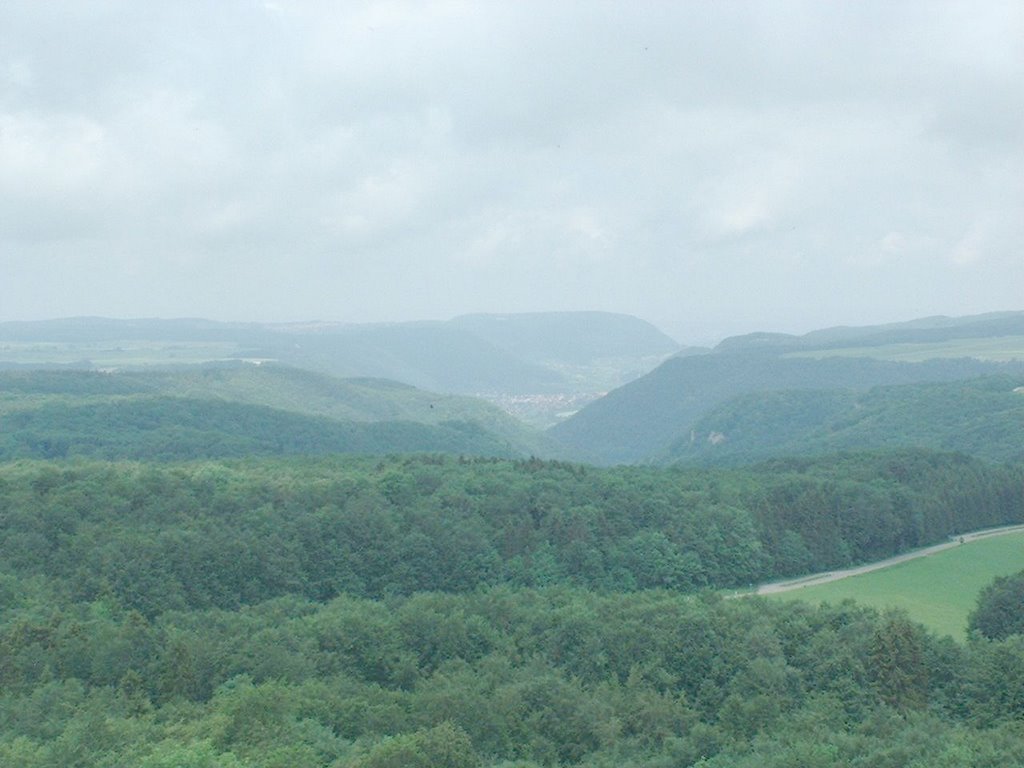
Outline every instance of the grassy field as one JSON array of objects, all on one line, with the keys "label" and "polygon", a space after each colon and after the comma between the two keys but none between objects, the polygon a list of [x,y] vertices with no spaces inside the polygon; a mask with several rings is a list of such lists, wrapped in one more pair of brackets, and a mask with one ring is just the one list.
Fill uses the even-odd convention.
[{"label": "grassy field", "polygon": [[957,358],[970,357],[999,362],[1024,359],[1024,336],[1004,336],[996,337],[958,339],[931,343],[903,343],[864,347],[856,347],[829,349],[789,353],[785,357],[806,357],[819,358],[836,356],[859,357],[867,357],[900,362],[918,362],[935,358]]},{"label": "grassy field", "polygon": [[231,342],[147,341],[130,340],[124,341],[85,343],[43,342],[0,342],[0,361],[26,365],[53,364],[74,364],[86,361],[97,367],[137,367],[150,365],[193,364],[236,358],[242,353],[237,344]]},{"label": "grassy field", "polygon": [[932,555],[869,573],[829,583],[772,595],[770,599],[799,600],[836,603],[848,598],[879,608],[896,607],[905,609],[911,617],[940,634],[948,634],[961,641],[965,637],[967,616],[974,607],[978,592],[996,576],[1009,574],[1024,569],[1024,532],[978,540]]}]

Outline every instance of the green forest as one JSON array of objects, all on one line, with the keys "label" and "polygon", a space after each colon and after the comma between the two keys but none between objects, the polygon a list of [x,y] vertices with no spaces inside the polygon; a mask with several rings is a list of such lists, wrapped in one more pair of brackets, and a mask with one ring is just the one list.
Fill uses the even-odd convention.
[{"label": "green forest", "polygon": [[1024,377],[1003,375],[948,382],[937,382],[875,387],[864,392],[847,389],[804,389],[754,393],[737,397],[715,408],[693,425],[689,433],[668,451],[669,460],[695,464],[745,464],[779,455],[817,455],[839,451],[917,446],[964,453],[999,462],[1024,460]]},{"label": "green forest", "polygon": [[0,768],[1024,768],[1024,0],[590,0],[0,0]]},{"label": "green forest", "polygon": [[266,407],[221,401],[157,396],[109,399],[94,403],[51,402],[29,410],[19,410],[5,415],[5,429],[0,438],[0,460],[23,458],[87,458],[154,460],[160,461],[205,458],[225,458],[267,455],[380,454],[399,452],[447,452],[507,456],[515,455],[510,445],[474,422],[454,421],[426,424],[410,421],[366,422],[344,422]]},{"label": "green forest", "polygon": [[[827,429],[829,417],[842,407],[842,396],[854,398],[876,388],[943,382],[958,383],[983,377],[1017,380],[1017,387],[1024,383],[1024,364],[1020,361],[997,363],[970,358],[929,360],[913,363],[857,357],[782,357],[769,350],[763,352],[725,351],[672,358],[647,375],[613,391],[551,428],[548,432],[578,459],[601,464],[663,460],[689,440],[700,422],[738,398],[772,397],[778,393],[829,392],[839,399],[829,411],[820,411],[823,394],[812,396],[810,412],[799,412],[799,426]],[[855,447],[884,447],[886,435],[880,431]],[[907,387],[913,401],[918,391],[927,399],[929,390]],[[790,445],[778,445],[776,455],[783,455]],[[960,413],[958,404],[950,415],[955,420]],[[932,428],[927,420],[917,428],[926,430]],[[765,454],[763,450],[747,458],[763,458]],[[788,431],[794,426],[779,420]]]},{"label": "green forest", "polygon": [[14,766],[522,766],[1003,766],[1024,761],[1024,637],[976,631],[966,645],[935,636],[898,613],[880,613],[850,604],[819,607],[731,595],[760,580],[872,559],[973,528],[1024,521],[1024,470],[957,455],[898,450],[791,460],[713,471],[627,467],[603,469],[561,462],[428,455],[175,462],[11,461],[0,466],[0,764]]},{"label": "green forest", "polygon": [[297,454],[419,452],[434,451],[505,456],[550,453],[551,448],[542,435],[491,404],[475,398],[430,392],[397,382],[378,379],[339,379],[325,374],[270,364],[223,363],[219,364],[106,372],[67,369],[0,371],[0,455],[4,458],[50,458],[73,457],[156,459],[185,459]]},{"label": "green forest", "polygon": [[[993,768],[1024,764],[1024,573],[998,578],[979,593],[964,640],[938,635],[897,610],[757,598],[758,584],[872,562],[980,529],[1024,523],[1024,398],[1022,366],[969,359],[906,363],[860,358],[782,356],[882,344],[947,342],[1019,319],[996,316],[963,327],[935,322],[871,329],[833,329],[801,337],[754,335],[675,357],[542,433],[481,399],[375,378],[338,379],[322,371],[240,360],[107,371],[13,367],[0,373],[0,765],[22,768],[762,768]],[[608,336],[574,348],[593,318],[537,315],[508,323],[500,316],[468,316],[444,325],[291,331],[189,326],[197,342],[230,343],[256,355],[301,340],[309,361],[372,345],[371,357],[408,372],[446,364],[430,357],[426,338],[450,338],[456,358],[472,345],[491,362],[490,381],[577,377],[582,389],[641,365],[625,353],[638,338],[648,363],[668,348],[647,326],[601,317]],[[76,331],[112,354],[187,354],[174,328],[140,327],[99,323]],[[538,398],[534,407],[554,414],[569,400]]]}]

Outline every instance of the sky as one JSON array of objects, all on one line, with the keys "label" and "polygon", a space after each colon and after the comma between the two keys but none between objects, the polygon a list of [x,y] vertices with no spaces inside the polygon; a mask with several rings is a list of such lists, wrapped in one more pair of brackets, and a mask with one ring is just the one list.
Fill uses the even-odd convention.
[{"label": "sky", "polygon": [[63,0],[0,2],[0,321],[95,315],[114,317],[202,317],[219,320],[368,322],[443,319],[465,313],[596,309],[642,316],[684,343],[709,343],[738,332],[785,331],[1024,308],[1024,4],[1019,1],[686,2],[323,2],[299,0]]}]

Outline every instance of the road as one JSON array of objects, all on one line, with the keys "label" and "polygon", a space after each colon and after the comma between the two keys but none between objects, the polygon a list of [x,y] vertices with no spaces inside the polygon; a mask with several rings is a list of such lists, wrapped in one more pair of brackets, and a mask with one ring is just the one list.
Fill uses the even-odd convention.
[{"label": "road", "polygon": [[847,569],[819,573],[799,578],[768,583],[758,587],[754,593],[760,595],[775,594],[831,582],[885,568],[907,561],[931,555],[978,539],[1014,533],[1024,532],[1024,524],[998,528],[986,529],[959,535],[946,542],[913,551],[887,559]]}]

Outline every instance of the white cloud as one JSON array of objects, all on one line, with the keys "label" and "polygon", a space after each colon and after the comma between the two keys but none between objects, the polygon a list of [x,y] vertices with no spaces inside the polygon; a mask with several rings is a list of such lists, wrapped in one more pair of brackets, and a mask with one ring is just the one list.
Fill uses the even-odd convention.
[{"label": "white cloud", "polygon": [[[150,5],[111,0],[102,4],[0,4],[0,264],[0,319],[45,314],[180,314],[243,317],[408,319],[488,309],[603,308],[640,313],[685,337],[686,326],[737,331],[737,318],[766,328],[896,319],[915,309],[952,314],[967,306],[962,287],[969,281],[974,304],[1004,309],[1011,285],[1023,286],[1024,131],[1024,6],[1011,2],[728,4],[354,2],[231,0]],[[83,289],[37,300],[48,276],[58,271]],[[921,299],[907,303],[910,285]]]},{"label": "white cloud", "polygon": [[33,84],[33,77],[31,69],[28,63],[22,59],[8,62],[2,71],[2,82],[5,86],[18,90],[25,90],[30,89]]},{"label": "white cloud", "polygon": [[101,165],[104,146],[104,132],[101,126],[86,117],[73,115],[44,118],[22,113],[0,115],[0,187],[5,195],[24,197],[33,200],[45,200],[72,194],[86,195],[88,185],[96,180],[97,173]]}]

